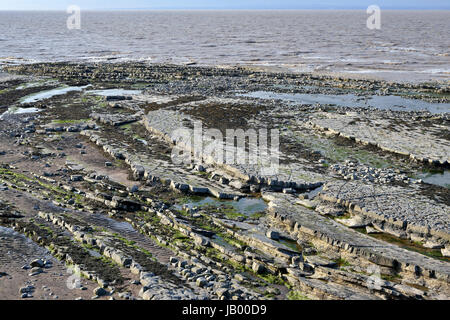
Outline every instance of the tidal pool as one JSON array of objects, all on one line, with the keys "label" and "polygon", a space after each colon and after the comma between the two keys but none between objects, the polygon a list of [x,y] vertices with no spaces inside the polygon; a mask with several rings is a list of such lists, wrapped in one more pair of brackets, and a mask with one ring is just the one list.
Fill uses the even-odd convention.
[{"label": "tidal pool", "polygon": [[30,108],[11,107],[9,109],[2,114],[0,115],[0,119],[1,119],[5,116],[3,115],[12,114],[17,114],[32,113],[36,113],[42,110],[34,107]]},{"label": "tidal pool", "polygon": [[423,182],[444,187],[446,188],[450,188],[450,171],[448,170],[438,173],[427,173],[420,175],[419,174],[419,178],[423,180]]},{"label": "tidal pool", "polygon": [[119,89],[107,89],[103,90],[94,90],[88,91],[85,93],[90,94],[105,96],[113,96],[130,95],[134,95],[139,94],[143,91],[139,90],[135,90]]},{"label": "tidal pool", "polygon": [[283,238],[279,240],[276,241],[278,242],[289,248],[291,250],[295,252],[297,252],[301,253],[302,251],[302,249],[300,245],[295,241],[288,239]]},{"label": "tidal pool", "polygon": [[409,99],[394,95],[382,96],[373,95],[369,96],[359,96],[352,94],[335,95],[321,94],[297,94],[281,93],[266,91],[257,91],[243,94],[237,94],[240,96],[264,99],[284,100],[296,103],[307,104],[325,104],[356,108],[357,107],[361,107],[374,108],[383,110],[402,111],[415,111],[426,110],[433,114],[450,112],[450,103],[432,103],[416,99]]},{"label": "tidal pool", "polygon": [[174,206],[178,209],[180,209],[184,206],[187,206],[189,208],[208,206],[220,207],[223,206],[231,208],[238,213],[246,216],[250,216],[253,214],[265,211],[267,207],[267,205],[262,198],[242,198],[236,201],[234,200],[220,200],[215,198],[209,197],[201,199],[194,199],[183,204],[181,204]]},{"label": "tidal pool", "polygon": [[69,92],[76,91],[80,91],[92,85],[86,85],[88,86],[75,87],[77,86],[67,87],[62,87],[50,90],[39,92],[25,97],[20,100],[22,104],[28,103],[32,103],[59,95],[63,95]]}]

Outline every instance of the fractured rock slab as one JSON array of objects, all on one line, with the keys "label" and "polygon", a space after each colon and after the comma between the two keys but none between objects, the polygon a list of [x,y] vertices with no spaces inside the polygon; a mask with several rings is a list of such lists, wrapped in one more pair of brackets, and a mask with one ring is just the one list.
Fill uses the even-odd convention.
[{"label": "fractured rock slab", "polygon": [[[347,112],[347,114],[331,113],[317,113],[311,121],[312,126],[319,130],[326,131],[354,140],[363,144],[376,146],[385,151],[408,156],[412,159],[420,161],[444,165],[450,163],[450,141],[439,137],[438,135],[444,128],[436,125],[428,126],[425,131],[420,125],[410,126],[398,122],[398,119],[394,119],[377,117],[371,114],[371,119],[361,114],[353,112]],[[396,128],[394,132],[392,128]]]},{"label": "fractured rock slab", "polygon": [[421,254],[407,250],[386,242],[365,235],[346,227],[331,219],[321,216],[314,211],[295,204],[296,199],[290,195],[275,193],[265,192],[262,197],[269,202],[269,211],[274,219],[287,227],[295,234],[299,237],[311,237],[327,244],[333,247],[364,258],[373,263],[407,273],[411,272],[416,273],[420,269],[420,274],[431,279],[437,278],[444,283],[449,291],[448,284],[450,281],[450,265],[446,262],[430,258]]},{"label": "fractured rock slab", "polygon": [[443,203],[439,203],[419,193],[416,189],[397,186],[379,185],[371,185],[360,182],[350,182],[334,181],[326,184],[323,188],[319,195],[320,199],[340,204],[348,208],[351,212],[372,223],[375,227],[393,234],[397,236],[402,236],[402,234],[412,234],[424,238],[432,238],[439,243],[444,244],[450,242],[450,220],[449,207]]}]

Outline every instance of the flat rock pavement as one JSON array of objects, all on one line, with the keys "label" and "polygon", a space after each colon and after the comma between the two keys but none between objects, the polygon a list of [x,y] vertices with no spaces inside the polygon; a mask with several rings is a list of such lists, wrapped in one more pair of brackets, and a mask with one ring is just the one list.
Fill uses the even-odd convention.
[{"label": "flat rock pavement", "polygon": [[334,133],[344,137],[354,139],[358,142],[374,145],[385,151],[404,155],[420,161],[444,164],[450,162],[450,144],[448,140],[439,136],[445,132],[445,127],[434,125],[425,127],[420,125],[415,126],[410,124],[399,123],[399,119],[380,118],[371,115],[370,118],[355,112],[347,112],[346,114],[330,113],[317,113],[311,121],[312,125],[317,129]]},{"label": "flat rock pavement", "polygon": [[269,202],[269,211],[281,219],[288,223],[294,224],[294,231],[303,232],[312,235],[317,238],[321,239],[334,246],[349,251],[356,252],[367,257],[371,262],[388,267],[394,267],[411,268],[415,266],[434,273],[439,278],[448,283],[450,279],[450,265],[446,262],[433,259],[418,253],[406,250],[394,245],[375,239],[344,226],[333,220],[320,215],[314,211],[297,204],[296,203],[297,198],[291,195],[272,193],[263,193],[263,198]]},{"label": "flat rock pavement", "polygon": [[334,181],[326,183],[320,194],[320,198],[333,202],[337,202],[343,204],[351,209],[358,214],[370,220],[378,221],[378,224],[392,224],[391,228],[398,229],[398,232],[413,233],[418,237],[422,235],[428,236],[435,239],[443,244],[449,243],[450,237],[450,212],[449,208],[445,203],[439,202],[424,195],[415,187],[406,187],[376,184],[370,184],[358,181]]}]

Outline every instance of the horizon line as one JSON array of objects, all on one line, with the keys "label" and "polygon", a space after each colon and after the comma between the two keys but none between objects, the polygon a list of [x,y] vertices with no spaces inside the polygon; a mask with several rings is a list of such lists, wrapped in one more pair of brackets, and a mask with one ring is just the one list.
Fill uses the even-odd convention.
[{"label": "horizon line", "polygon": [[[308,11],[344,10],[366,10],[366,7],[338,8],[170,8],[166,8],[161,8],[97,8],[83,9],[83,11],[153,11],[273,11],[277,10],[282,11],[299,11],[303,10]],[[397,7],[391,7],[385,8],[379,7],[383,10],[391,10],[396,11],[400,10],[411,11],[450,11],[450,6],[448,7],[433,8]],[[0,11],[66,11],[66,9],[0,9]]]}]

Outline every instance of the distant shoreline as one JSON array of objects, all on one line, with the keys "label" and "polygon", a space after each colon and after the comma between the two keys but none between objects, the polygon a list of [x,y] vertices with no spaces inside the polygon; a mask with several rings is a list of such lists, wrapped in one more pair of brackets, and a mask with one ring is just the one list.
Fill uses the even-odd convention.
[{"label": "distant shoreline", "polygon": [[[164,65],[180,67],[189,67],[220,68],[230,69],[239,68],[250,70],[257,72],[293,74],[305,74],[313,76],[324,77],[341,78],[350,80],[385,81],[389,82],[410,84],[433,83],[437,83],[450,84],[450,77],[439,79],[432,79],[424,77],[420,77],[412,78],[407,76],[408,72],[397,74],[393,72],[370,72],[370,71],[358,73],[359,72],[342,72],[338,71],[328,72],[295,70],[295,68],[281,65],[271,65],[233,64],[219,64],[213,65],[198,63],[183,63],[151,62],[147,62],[148,66],[157,65]],[[67,61],[38,61],[27,63],[0,64],[0,74],[3,68],[14,65],[39,64],[45,63],[52,64],[56,63],[67,64],[116,64],[118,65],[132,63],[140,64],[146,62],[136,59],[116,61],[112,60],[86,61],[79,60]],[[412,70],[409,74],[414,73]]]}]

